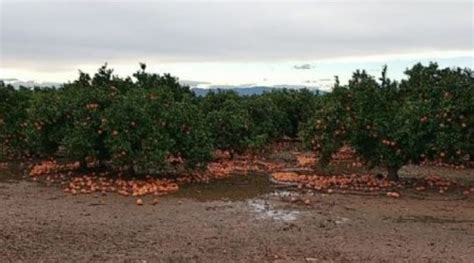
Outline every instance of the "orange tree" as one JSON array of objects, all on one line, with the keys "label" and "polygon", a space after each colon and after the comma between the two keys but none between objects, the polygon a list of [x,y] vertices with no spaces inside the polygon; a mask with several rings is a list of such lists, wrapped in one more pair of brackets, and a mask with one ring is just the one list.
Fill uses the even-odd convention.
[{"label": "orange tree", "polygon": [[285,135],[285,130],[288,122],[284,113],[272,100],[272,99],[266,96],[256,95],[244,97],[244,106],[248,114],[249,120],[251,124],[249,148],[256,151],[262,150],[270,143],[281,138]]},{"label": "orange tree", "polygon": [[283,137],[284,136],[289,123],[287,116],[283,110],[274,102],[270,96],[257,95],[247,96],[239,96],[236,92],[220,90],[216,92],[209,92],[205,97],[201,98],[201,107],[204,115],[206,115],[206,120],[215,148],[228,151],[232,156],[236,153],[241,153],[245,151],[252,151],[257,152],[265,149],[268,144]]},{"label": "orange tree", "polygon": [[141,169],[160,168],[164,167],[167,155],[170,153],[172,142],[170,135],[166,130],[166,126],[159,125],[163,120],[162,116],[156,116],[163,113],[163,107],[159,108],[154,107],[155,113],[149,110],[149,101],[147,101],[147,91],[143,89],[140,88],[136,89],[132,89],[123,94],[118,95],[111,105],[105,109],[103,113],[100,127],[104,140],[104,146],[110,156],[110,161],[114,166],[128,168],[133,174],[135,166]]},{"label": "orange tree", "polygon": [[352,96],[347,87],[340,86],[337,77],[336,84],[330,94],[320,97],[319,103],[313,112],[313,116],[303,123],[299,130],[300,136],[305,144],[310,146],[312,149],[320,154],[320,158],[319,163],[323,166],[328,165],[331,159],[331,155],[341,148],[349,139],[349,132],[352,122],[352,118],[351,109],[349,105]]},{"label": "orange tree", "polygon": [[50,157],[56,154],[63,138],[66,130],[70,123],[67,120],[66,108],[62,89],[48,88],[39,88],[34,91],[31,99],[31,103],[28,109],[27,136],[27,140],[29,144],[30,151],[36,156],[42,158]]},{"label": "orange tree", "polygon": [[168,74],[161,75],[147,73],[145,64],[141,64],[141,70],[134,74],[135,79],[136,77],[135,87],[144,89],[146,94],[145,108],[153,125],[161,130],[161,132],[171,140],[170,148],[167,154],[182,159],[187,167],[193,168],[203,164],[210,160],[212,151],[212,146],[211,137],[206,126],[205,116],[201,110],[199,102],[194,93],[186,86],[179,84],[178,79],[173,77]]},{"label": "orange tree", "polygon": [[187,167],[194,168],[211,160],[213,148],[212,140],[210,132],[205,121],[205,116],[200,109],[198,104],[195,103],[195,98],[184,94],[180,101],[175,101],[173,105],[169,109],[164,111],[165,113],[164,118],[165,124],[164,128],[171,138],[173,143],[170,152],[174,157],[179,157],[183,159]]},{"label": "orange tree", "polygon": [[252,125],[249,113],[243,102],[243,98],[239,96],[236,92],[230,91],[220,91],[216,92],[210,92],[201,100],[201,109],[206,116],[205,120],[212,139],[213,145],[217,149],[229,151],[232,158],[235,153],[241,153],[248,149],[251,142],[251,125]]},{"label": "orange tree", "polygon": [[473,82],[471,70],[457,69],[439,69],[435,63],[426,67],[419,64],[406,71],[408,78],[400,83],[394,82],[386,77],[385,67],[378,82],[364,71],[356,71],[346,87],[337,85],[332,93],[324,97],[324,104],[302,132],[307,143],[320,150],[323,160],[329,160],[332,153],[344,144],[350,144],[370,167],[381,165],[387,167],[389,179],[398,180],[398,171],[404,164],[417,163],[423,160],[441,158],[452,161],[461,161],[461,157],[473,150],[472,135],[472,102]]},{"label": "orange tree", "polygon": [[180,102],[173,99],[176,93],[158,86],[145,89],[141,88],[132,89],[125,93],[106,110],[102,127],[106,135],[106,146],[113,153],[112,160],[118,164],[132,164],[147,169],[165,168],[170,163],[166,160],[170,157],[181,159],[186,167],[194,168],[205,163],[211,159],[212,146],[208,132],[205,126],[204,118],[198,106],[189,95],[182,95]]},{"label": "orange tree", "polygon": [[[408,109],[404,115],[412,114],[410,119],[412,131],[411,144],[406,146],[413,148],[419,148],[416,153],[421,152],[421,158],[440,160],[449,163],[458,163],[470,155],[470,159],[474,154],[474,78],[471,69],[452,68],[440,69],[437,64],[433,63],[426,67],[418,64],[406,72],[408,79],[401,82],[400,91],[406,99]],[[401,116],[406,119],[410,116]],[[417,159],[413,155],[411,159]]]},{"label": "orange tree", "polygon": [[319,108],[318,104],[320,97],[319,91],[314,92],[307,89],[292,90],[288,89],[276,89],[272,91],[262,94],[261,97],[269,98],[277,108],[280,116],[278,122],[282,124],[278,128],[280,133],[285,136],[292,138],[298,137],[298,132],[307,121],[312,117],[315,110]]},{"label": "orange tree", "polygon": [[27,140],[28,114],[27,110],[29,107],[31,99],[32,91],[23,87],[17,90],[16,90],[10,85],[6,85],[0,80],[0,158],[7,158],[24,157],[29,154],[29,144]]},{"label": "orange tree", "polygon": [[80,73],[79,79],[64,86],[64,91],[65,111],[67,115],[67,130],[61,143],[65,150],[66,156],[70,159],[79,160],[84,169],[86,164],[86,159],[99,161],[103,163],[109,160],[112,156],[110,149],[106,147],[105,142],[107,134],[103,127],[107,120],[105,114],[106,110],[116,101],[120,100],[119,94],[127,89],[128,83],[112,77],[112,71],[111,71],[102,66],[92,79],[88,74]]},{"label": "orange tree", "polygon": [[211,146],[200,111],[193,95],[187,87],[180,88],[177,80],[167,75],[163,76],[145,73],[145,65],[135,74],[136,80],[129,78],[123,79],[113,75],[111,70],[104,65],[92,78],[87,74],[80,73],[79,79],[57,90],[45,91],[36,93],[29,111],[29,121],[40,128],[31,130],[30,139],[35,139],[35,150],[43,156],[55,156],[59,153],[68,159],[79,160],[85,169],[87,161],[95,161],[101,165],[114,169],[126,169],[133,174],[137,171],[145,173],[163,171],[169,163],[167,159],[171,156],[180,156],[186,166],[191,167],[207,162],[211,154]]}]

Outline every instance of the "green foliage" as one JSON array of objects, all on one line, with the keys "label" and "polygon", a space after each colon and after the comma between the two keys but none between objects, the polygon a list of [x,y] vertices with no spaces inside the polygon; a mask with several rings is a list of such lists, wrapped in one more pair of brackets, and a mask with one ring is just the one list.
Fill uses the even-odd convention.
[{"label": "green foliage", "polygon": [[[295,98],[291,99],[289,98],[299,96],[309,100],[313,100],[314,95],[308,92],[304,95],[299,95],[304,93],[285,91],[267,93],[263,95],[243,96],[239,96],[235,91],[227,91],[219,90],[216,92],[211,92],[201,100],[201,106],[202,110],[206,115],[206,120],[215,148],[228,151],[232,153],[240,153],[248,150],[255,151],[263,150],[270,143],[292,134],[294,128],[292,123],[293,119],[297,119],[295,126],[304,119],[299,117],[294,118],[291,111],[300,105]],[[286,102],[290,103],[294,102],[292,107],[287,106]],[[315,104],[307,104],[310,106]]]},{"label": "green foliage", "polygon": [[205,118],[200,110],[198,105],[194,103],[191,97],[186,96],[180,101],[176,102],[167,114],[165,121],[167,124],[166,129],[173,142],[173,146],[170,151],[173,156],[178,156],[182,158],[187,162],[186,164],[191,167],[204,163],[210,160],[212,156],[211,154],[213,149],[212,143],[209,131],[206,126]]},{"label": "green foliage", "polygon": [[333,92],[324,98],[324,104],[302,133],[308,143],[319,149],[326,164],[331,155],[343,144],[350,144],[356,151],[370,166],[383,165],[387,167],[393,180],[397,178],[396,170],[408,163],[417,163],[426,159],[441,159],[452,162],[459,162],[464,155],[473,149],[472,112],[473,77],[471,70],[451,69],[440,70],[435,63],[425,67],[419,64],[406,72],[408,79],[398,83],[387,78],[385,67],[378,82],[364,71],[356,71],[347,86],[336,86]]},{"label": "green foliage", "polygon": [[420,144],[427,145],[424,150],[419,149],[418,152],[431,159],[442,159],[448,162],[457,162],[467,154],[474,155],[474,78],[471,69],[439,69],[435,63],[426,67],[418,64],[406,72],[408,79],[401,82],[400,88],[410,106],[404,115],[405,119],[413,124],[409,131],[415,135],[409,147],[416,147]]},{"label": "green foliage", "polygon": [[247,151],[260,151],[265,149],[267,145],[275,141],[285,138],[296,138],[298,135],[298,130],[310,117],[316,108],[318,108],[319,96],[306,89],[297,91],[284,89],[282,90],[269,92],[262,95],[240,96],[235,91],[229,91],[219,90],[216,92],[209,92],[206,97],[201,98],[201,107],[202,111],[206,116],[206,120],[215,148],[228,151],[232,154]]},{"label": "green foliage", "polygon": [[110,107],[113,101],[117,97],[118,91],[111,88],[92,86],[90,83],[90,79],[87,75],[81,74],[81,78],[73,83],[64,86],[63,100],[67,103],[64,106],[67,120],[66,131],[61,143],[68,158],[84,161],[88,158],[96,160],[105,160],[110,157],[110,153],[104,144],[105,134],[102,128],[105,110]]},{"label": "green foliage", "polygon": [[[134,76],[138,79],[134,81],[130,78],[123,79],[113,75],[113,71],[103,65],[92,78],[87,74],[80,72],[78,79],[57,89],[36,89],[27,93],[22,90],[18,91],[4,85],[0,86],[2,123],[1,127],[2,153],[13,157],[12,152],[33,153],[40,157],[54,157],[60,155],[71,160],[77,160],[84,164],[88,161],[96,161],[113,169],[127,169],[131,171],[158,171],[168,168],[171,164],[167,161],[170,156],[179,157],[183,160],[185,166],[190,167],[206,163],[210,159],[212,147],[202,114],[193,93],[186,87],[181,87],[175,78],[168,75],[147,74],[144,65]],[[12,142],[21,141],[21,146]],[[21,111],[17,106],[24,106]]]},{"label": "green foliage", "polygon": [[281,126],[279,128],[282,135],[292,138],[296,138],[301,128],[313,115],[315,111],[319,108],[318,104],[321,98],[320,93],[314,93],[308,89],[294,90],[283,89],[281,90],[277,90],[261,95],[264,97],[268,97],[276,106],[280,112],[281,116],[279,120]]},{"label": "green foliage", "polygon": [[178,79],[174,77],[169,74],[164,74],[163,76],[156,74],[152,74],[145,72],[146,64],[140,63],[141,69],[133,75],[137,80],[134,86],[137,88],[141,88],[148,89],[158,87],[165,92],[169,92],[173,97],[174,101],[182,101],[186,97],[195,97],[194,93],[186,86],[179,85]]},{"label": "green foliage", "polygon": [[183,86],[173,76],[146,73],[146,65],[141,64],[139,69],[132,77],[120,78],[104,65],[93,76],[80,72],[78,79],[59,88],[15,89],[0,82],[0,158],[10,158],[31,156],[46,157],[62,156],[70,160],[95,161],[112,169],[126,169],[139,172],[164,171],[174,164],[169,159],[182,160],[183,165],[190,168],[203,165],[208,162],[214,149],[228,150],[231,154],[264,150],[270,143],[283,139],[301,137],[307,144],[320,153],[322,164],[327,164],[332,156],[342,145],[350,144],[369,166],[383,165],[387,167],[395,179],[397,169],[408,163],[417,163],[426,159],[439,159],[453,163],[459,162],[469,154],[474,157],[474,84],[472,71],[468,69],[439,69],[435,63],[425,66],[418,64],[406,71],[407,78],[398,83],[386,78],[386,67],[378,80],[363,71],[356,71],[347,85],[341,86],[338,79],[332,92],[324,95],[314,93],[308,90],[280,90],[252,96],[239,96],[236,92],[219,90],[204,97],[196,97],[189,87]]},{"label": "green foliage", "polygon": [[137,166],[143,169],[148,169],[164,167],[166,158],[170,151],[172,145],[172,141],[166,129],[158,125],[162,119],[160,115],[164,112],[161,110],[154,112],[149,109],[150,105],[146,99],[148,91],[139,88],[130,90],[124,94],[117,95],[117,97],[110,106],[106,108],[102,116],[102,122],[100,127],[103,131],[104,141],[104,145],[111,157],[112,164],[119,166]]},{"label": "green foliage", "polygon": [[348,105],[351,95],[347,89],[336,85],[331,94],[321,97],[318,109],[313,113],[313,117],[303,124],[300,130],[300,135],[302,138],[304,143],[321,154],[321,158],[320,162],[324,166],[328,164],[331,158],[331,155],[343,146],[348,141],[348,132],[351,127],[351,122],[350,107]]},{"label": "green foliage", "polygon": [[287,120],[282,110],[280,110],[270,97],[264,96],[253,96],[246,98],[245,107],[248,113],[248,117],[250,118],[249,122],[251,126],[249,132],[250,133],[249,137],[251,138],[249,147],[254,150],[262,149],[264,146],[284,136]]},{"label": "green foliage", "polygon": [[57,152],[61,141],[63,138],[68,125],[65,109],[65,101],[61,91],[53,89],[37,89],[31,99],[30,106],[28,109],[28,119],[26,132],[30,150],[35,155],[41,157],[49,157]]},{"label": "green foliage", "polygon": [[20,88],[19,90],[15,90],[12,86],[6,85],[0,81],[0,159],[4,159],[10,157],[20,157],[29,154],[29,148],[27,138],[27,124],[28,114],[27,109],[29,108],[32,91],[25,88]]},{"label": "green foliage", "polygon": [[239,97],[235,92],[228,92],[220,91],[216,93],[210,92],[203,100],[203,110],[206,114],[206,121],[215,148],[222,150],[228,150],[231,154],[236,153],[240,153],[247,149],[251,140],[251,121],[249,113],[243,102],[243,98]]}]

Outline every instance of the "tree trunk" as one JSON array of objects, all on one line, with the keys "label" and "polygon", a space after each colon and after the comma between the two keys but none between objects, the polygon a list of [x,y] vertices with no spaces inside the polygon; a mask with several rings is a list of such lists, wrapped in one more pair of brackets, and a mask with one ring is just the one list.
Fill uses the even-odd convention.
[{"label": "tree trunk", "polygon": [[392,181],[398,181],[399,179],[398,172],[400,168],[401,167],[394,166],[390,166],[386,169],[388,170],[388,174],[387,178]]},{"label": "tree trunk", "polygon": [[136,172],[133,165],[129,165],[131,166],[128,166],[126,170],[127,172],[127,176],[133,177],[136,176]]},{"label": "tree trunk", "polygon": [[88,169],[87,165],[87,161],[85,159],[82,159],[79,161],[80,165],[79,170],[84,172],[85,171],[89,170]]}]

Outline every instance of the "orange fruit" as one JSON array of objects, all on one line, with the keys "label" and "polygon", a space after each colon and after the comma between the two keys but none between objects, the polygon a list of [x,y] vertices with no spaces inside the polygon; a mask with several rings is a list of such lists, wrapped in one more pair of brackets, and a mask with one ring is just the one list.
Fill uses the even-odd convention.
[{"label": "orange fruit", "polygon": [[389,197],[398,198],[400,197],[400,194],[396,192],[387,192],[387,196]]}]

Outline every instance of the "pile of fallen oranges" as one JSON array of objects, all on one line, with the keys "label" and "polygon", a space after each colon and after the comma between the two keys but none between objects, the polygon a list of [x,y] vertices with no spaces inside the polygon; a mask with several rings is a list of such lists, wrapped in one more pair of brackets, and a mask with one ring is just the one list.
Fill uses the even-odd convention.
[{"label": "pile of fallen oranges", "polygon": [[317,160],[316,156],[312,155],[298,155],[296,156],[297,160],[297,163],[299,167],[314,167],[317,161]]},{"label": "pile of fallen oranges", "polygon": [[418,191],[423,191],[425,190],[427,186],[433,188],[439,188],[439,193],[443,193],[447,191],[449,187],[453,185],[453,182],[447,180],[435,175],[429,175],[431,176],[426,176],[424,179],[424,184],[415,188]]},{"label": "pile of fallen oranges", "polygon": [[[277,181],[289,183],[297,184],[299,188],[306,188],[331,193],[337,190],[342,193],[346,193],[347,191],[370,192],[385,192],[387,196],[396,198],[400,197],[400,193],[396,192],[396,190],[413,186],[415,190],[420,192],[428,189],[437,190],[441,194],[445,193],[451,187],[452,189],[455,184],[456,183],[432,174],[422,179],[410,184],[402,182],[398,182],[390,181],[385,178],[378,178],[368,174],[337,175],[333,176],[311,175],[303,175],[292,172],[278,172],[272,174],[272,178]],[[462,193],[465,195],[474,194],[474,186]]]},{"label": "pile of fallen oranges", "polygon": [[422,161],[420,164],[420,166],[430,166],[443,167],[455,169],[465,169],[466,167],[466,165],[462,164],[451,164],[444,162],[441,160],[437,160],[433,161]]},{"label": "pile of fallen oranges", "polygon": [[[35,181],[40,178],[49,184],[54,183],[58,183],[62,185],[65,193],[69,193],[73,195],[84,194],[98,194],[107,195],[107,193],[116,193],[123,196],[132,196],[137,197],[137,205],[143,205],[143,200],[138,198],[147,195],[160,196],[178,191],[179,185],[189,183],[207,183],[212,180],[228,178],[234,174],[246,174],[251,171],[270,172],[281,168],[283,165],[255,159],[249,156],[241,156],[234,160],[226,159],[222,159],[209,163],[205,171],[184,174],[172,179],[156,178],[147,175],[144,179],[126,178],[120,175],[113,177],[107,172],[98,173],[94,172],[83,174],[75,172],[80,166],[79,163],[61,164],[53,160],[47,160],[33,166],[29,174]],[[152,203],[158,203],[155,198]]]},{"label": "pile of fallen oranges", "polygon": [[[207,169],[180,175],[172,179],[158,178],[147,176],[141,179],[127,178],[120,175],[111,176],[108,172],[82,174],[76,171],[80,166],[78,162],[66,164],[60,164],[53,160],[44,161],[32,167],[30,174],[34,180],[43,179],[48,183],[60,183],[63,187],[65,192],[73,195],[82,194],[101,194],[116,193],[123,196],[132,196],[137,197],[137,205],[143,205],[143,201],[139,198],[146,195],[159,196],[179,191],[179,185],[191,183],[207,183],[213,180],[224,179],[236,174],[247,174],[251,172],[258,172],[271,173],[273,181],[288,183],[296,185],[300,188],[306,188],[329,193],[336,191],[343,193],[350,192],[385,193],[390,197],[396,198],[400,197],[399,189],[411,187],[420,192],[429,189],[437,189],[441,194],[453,188],[456,183],[433,175],[409,183],[405,182],[394,182],[382,177],[376,177],[370,174],[335,175],[331,176],[308,174],[300,174],[293,172],[280,172],[287,164],[276,161],[269,161],[265,159],[249,155],[238,156],[232,160],[226,152],[218,152],[215,161],[208,164]],[[296,153],[297,166],[304,168],[312,167],[318,162],[317,155]],[[344,146],[334,157],[336,162],[341,161],[354,160],[354,150]],[[463,191],[466,195],[474,193],[474,188]],[[153,204],[157,204],[157,199],[153,199]],[[174,161],[179,162],[179,158],[175,158]]]},{"label": "pile of fallen oranges", "polygon": [[47,160],[45,161],[44,161],[39,164],[33,166],[29,174],[33,177],[48,174],[52,174],[73,170],[78,169],[80,166],[79,162],[77,162],[69,164],[58,164],[56,161],[52,160]]},{"label": "pile of fallen oranges", "polygon": [[224,179],[236,174],[247,174],[250,172],[269,172],[277,170],[282,168],[283,164],[274,163],[262,160],[255,159],[255,160],[248,156],[244,156],[240,158],[235,160],[224,159],[208,164],[206,170],[202,172],[198,172],[185,175],[181,176],[176,179],[176,182],[180,184],[185,183],[207,183],[212,180],[220,179]]},{"label": "pile of fallen oranges", "polygon": [[151,194],[157,196],[178,191],[178,185],[173,181],[165,179],[158,179],[147,177],[144,179],[132,179],[128,180],[121,178],[108,178],[102,175],[97,176],[95,175],[84,175],[86,176],[73,177],[67,185],[64,191],[74,195],[76,194],[83,193],[83,194],[100,192],[104,195],[109,192],[116,193],[125,196],[132,196],[139,197]]},{"label": "pile of fallen oranges", "polygon": [[332,161],[336,161],[350,160],[354,159],[355,154],[355,150],[348,146],[344,146],[340,148],[338,152],[337,152],[332,155]]},{"label": "pile of fallen oranges", "polygon": [[333,189],[350,190],[369,192],[391,189],[400,185],[396,183],[383,178],[382,179],[378,179],[368,174],[357,175],[353,174],[348,176],[344,175],[325,176],[319,175],[302,175],[292,172],[282,172],[278,173],[273,173],[272,178],[277,181],[295,183],[301,188],[308,188],[320,191],[327,191],[331,193]]}]

